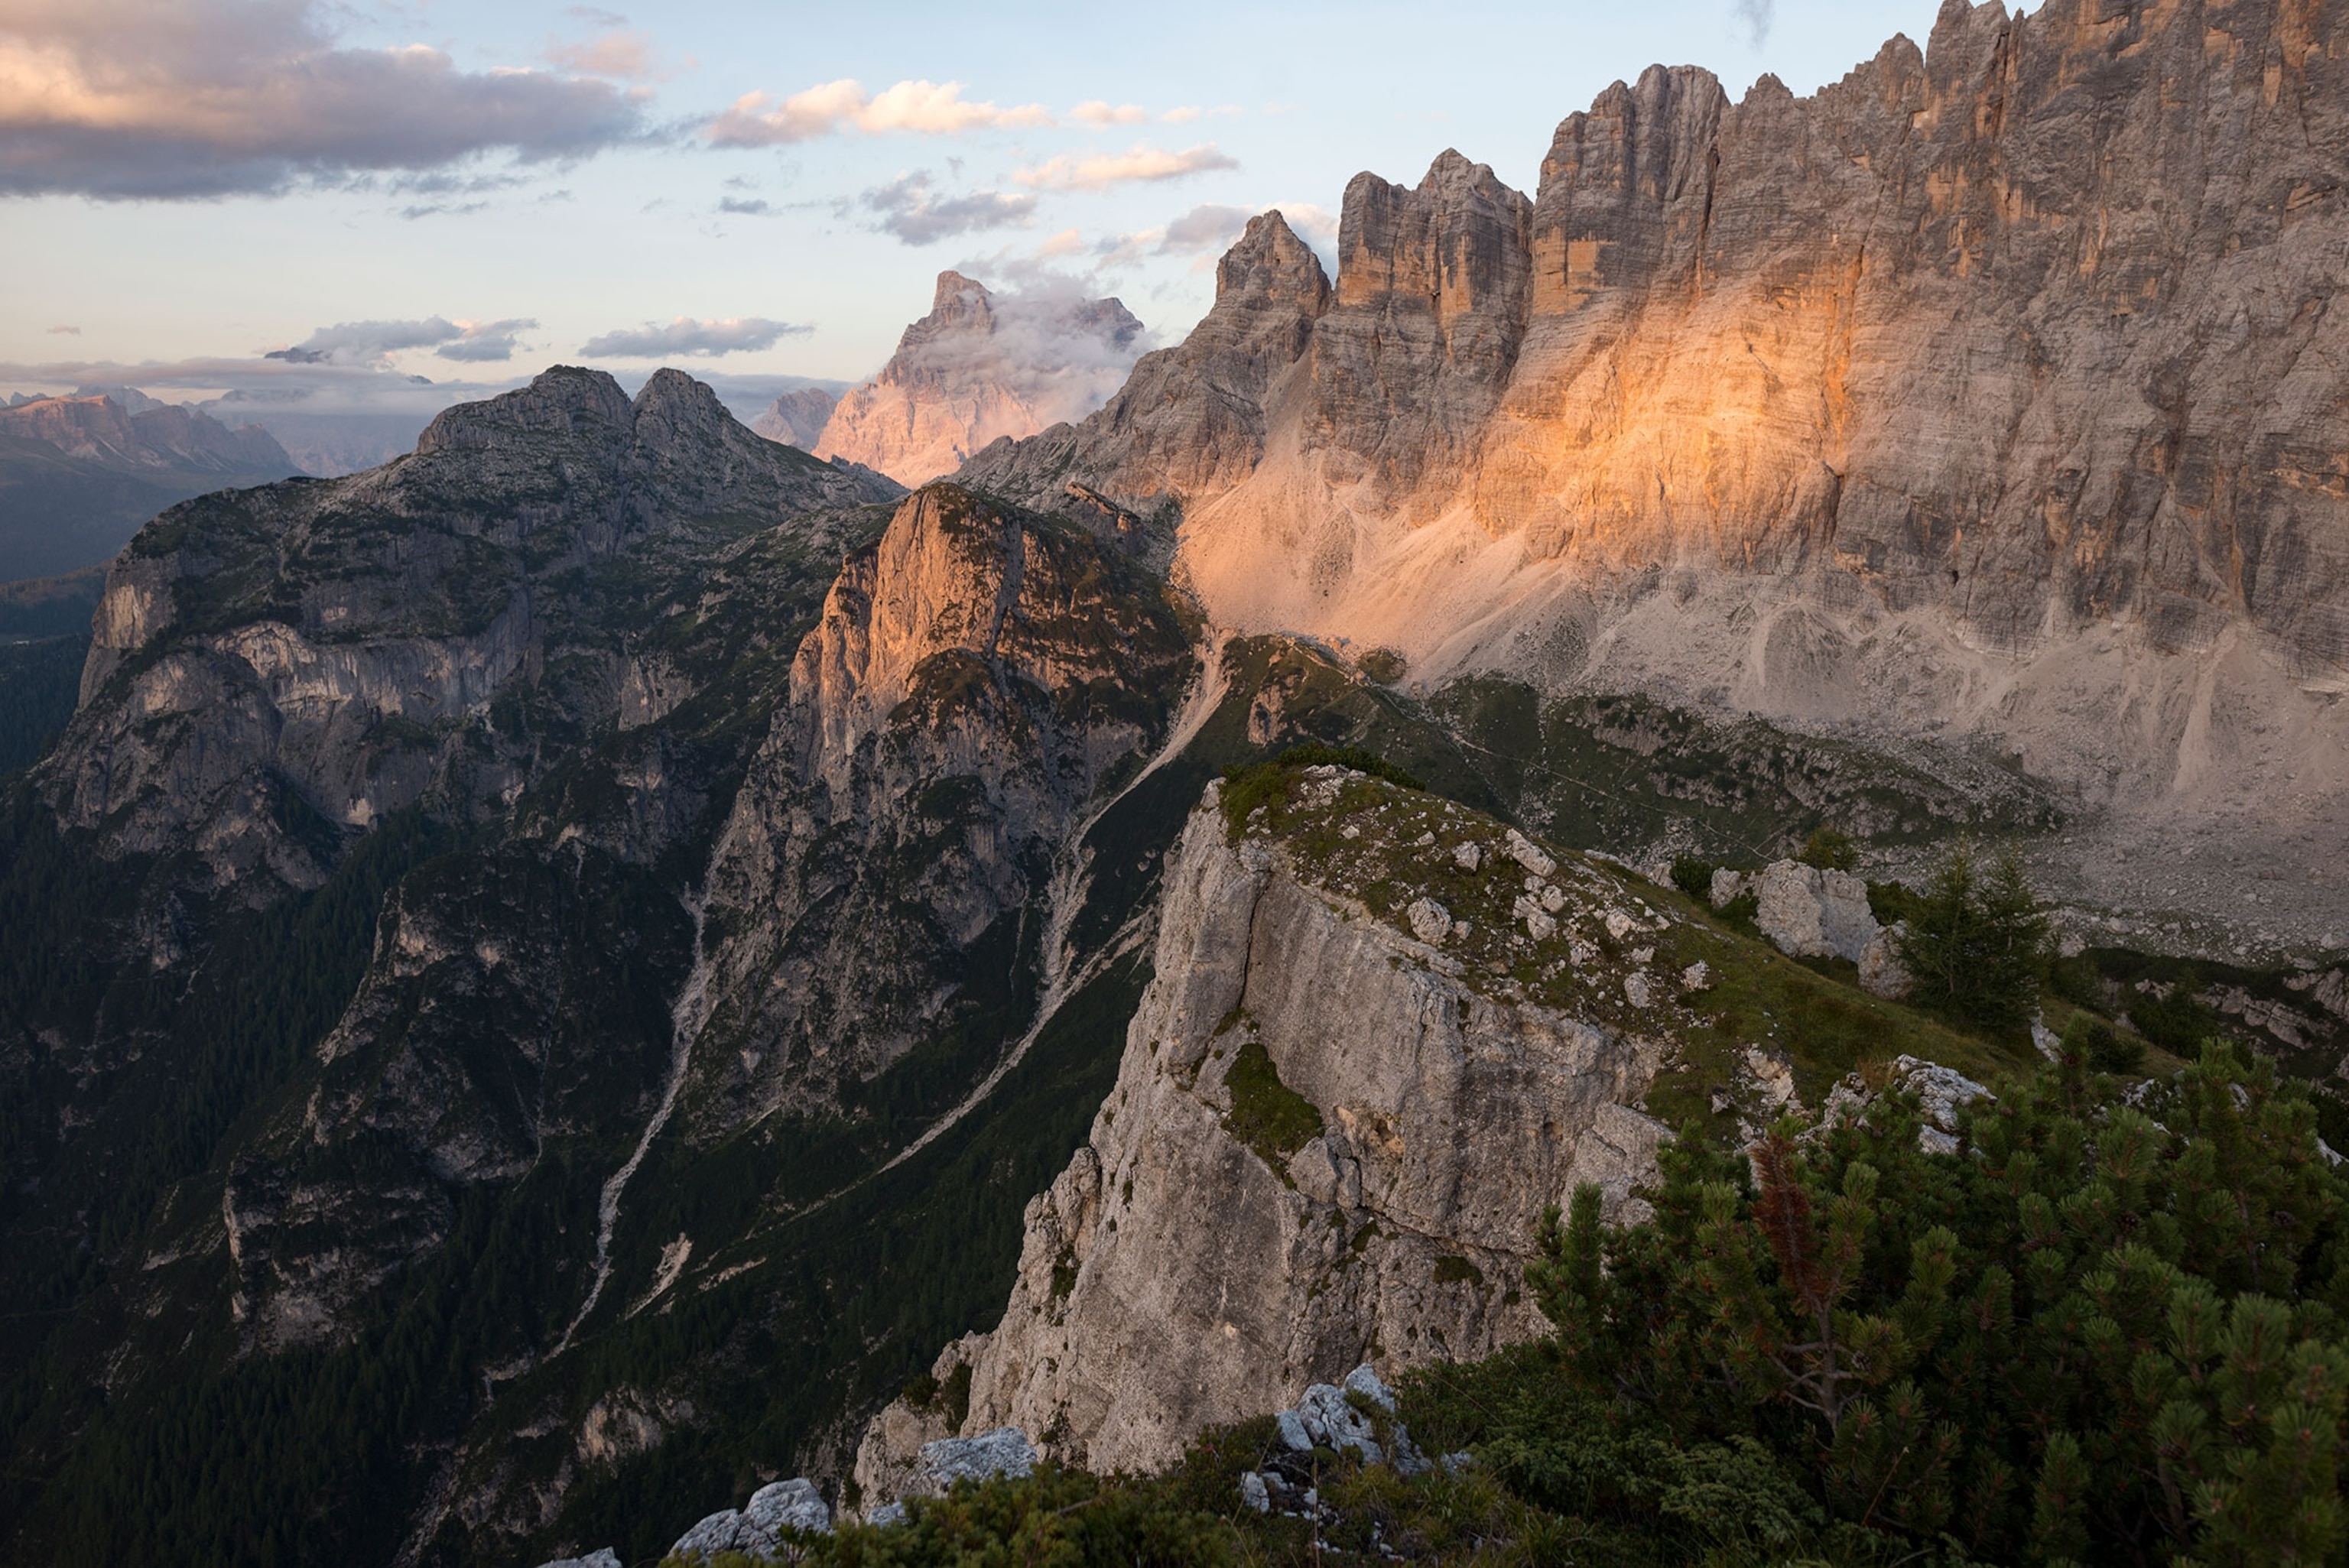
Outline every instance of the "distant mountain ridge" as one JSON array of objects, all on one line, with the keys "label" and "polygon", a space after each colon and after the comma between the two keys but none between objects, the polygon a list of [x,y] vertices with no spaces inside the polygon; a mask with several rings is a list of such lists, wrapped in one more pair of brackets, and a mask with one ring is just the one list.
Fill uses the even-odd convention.
[{"label": "distant mountain ridge", "polygon": [[160,403],[126,388],[84,388],[74,396],[28,399],[0,409],[0,582],[61,574],[102,562],[122,546],[141,523],[174,501],[214,489],[269,482],[301,471],[281,445],[258,426],[228,427],[196,408]]}]

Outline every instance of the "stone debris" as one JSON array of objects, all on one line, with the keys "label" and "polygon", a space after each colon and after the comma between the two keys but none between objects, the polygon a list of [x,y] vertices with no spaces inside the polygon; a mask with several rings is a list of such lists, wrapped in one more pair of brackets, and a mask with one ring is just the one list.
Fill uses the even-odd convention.
[{"label": "stone debris", "polygon": [[543,1564],[540,1568],[625,1568],[620,1560],[613,1549],[606,1547],[580,1557],[554,1560]]},{"label": "stone debris", "polygon": [[1473,841],[1465,841],[1454,848],[1452,858],[1461,870],[1471,872],[1475,872],[1481,864],[1483,856],[1480,847]]},{"label": "stone debris", "polygon": [[1715,913],[1723,910],[1742,894],[1748,880],[1745,874],[1725,868],[1717,868],[1713,873],[1709,892],[1709,903]]},{"label": "stone debris", "polygon": [[2030,1030],[2034,1047],[2042,1057],[2051,1064],[2061,1060],[2061,1037],[2047,1026],[2044,1015],[2035,1015],[2031,1022]]},{"label": "stone debris", "polygon": [[1681,972],[1680,981],[1682,991],[1692,993],[1702,992],[1711,988],[1713,982],[1712,973],[1707,963],[1700,960],[1689,965]]},{"label": "stone debris", "polygon": [[1413,1476],[1432,1468],[1399,1422],[1388,1421],[1392,1454],[1379,1441],[1376,1421],[1349,1396],[1353,1396],[1390,1418],[1397,1409],[1393,1395],[1367,1363],[1349,1374],[1342,1387],[1320,1382],[1309,1387],[1295,1408],[1277,1412],[1275,1419],[1284,1445],[1292,1451],[1304,1452],[1319,1447],[1357,1454],[1365,1464],[1392,1463],[1400,1473]]},{"label": "stone debris", "polygon": [[1259,1513],[1268,1513],[1272,1508],[1269,1489],[1264,1475],[1250,1470],[1240,1477],[1238,1487],[1244,1505]]},{"label": "stone debris", "polygon": [[1644,1009],[1651,1006],[1652,996],[1649,977],[1642,972],[1634,972],[1624,978],[1622,988],[1627,1001],[1633,1008]]},{"label": "stone debris", "polygon": [[1406,909],[1406,917],[1414,935],[1423,942],[1433,944],[1441,944],[1453,930],[1453,922],[1445,907],[1430,897],[1422,897],[1413,902]]},{"label": "stone debris", "polygon": [[727,1510],[707,1516],[680,1537],[671,1550],[672,1556],[710,1559],[726,1553],[740,1553],[755,1558],[775,1556],[781,1551],[783,1530],[816,1532],[831,1531],[832,1512],[811,1480],[794,1477],[760,1488],[741,1511]]},{"label": "stone debris", "polygon": [[1557,922],[1553,915],[1543,908],[1539,901],[1528,894],[1519,894],[1512,906],[1512,919],[1524,922],[1530,936],[1537,941],[1547,939],[1557,931]]},{"label": "stone debris", "polygon": [[[1977,1099],[1994,1101],[1996,1097],[1985,1087],[1946,1067],[1905,1055],[1893,1060],[1889,1087],[1918,1094],[1924,1123],[1919,1130],[1919,1145],[1930,1153],[1958,1152],[1959,1109]],[[1852,1073],[1840,1081],[1831,1092],[1819,1122],[1822,1129],[1837,1125],[1847,1117],[1855,1117],[1875,1098],[1858,1073]]]},{"label": "stone debris", "polygon": [[1504,844],[1505,851],[1520,865],[1537,877],[1547,877],[1556,870],[1557,862],[1523,835],[1517,829],[1507,830]]}]

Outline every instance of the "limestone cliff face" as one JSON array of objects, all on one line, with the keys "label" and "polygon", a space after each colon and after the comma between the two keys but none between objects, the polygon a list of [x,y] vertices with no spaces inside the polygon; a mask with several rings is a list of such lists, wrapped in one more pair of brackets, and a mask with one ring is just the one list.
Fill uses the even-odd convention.
[{"label": "limestone cliff face", "polygon": [[941,483],[903,501],[879,542],[846,562],[792,665],[789,694],[741,788],[709,872],[710,907],[723,938],[712,946],[712,1010],[695,1099],[715,1124],[826,1099],[841,1083],[865,1079],[952,1024],[970,1005],[970,988],[954,978],[974,964],[990,985],[1032,960],[1042,922],[1022,914],[1049,882],[1060,840],[1113,769],[1154,748],[1195,665],[1164,592],[1083,531],[998,506]]},{"label": "limestone cliff face", "polygon": [[[1178,565],[1219,623],[1401,650],[1422,680],[1495,669],[1551,688],[1642,689],[1680,702],[1992,746],[2113,817],[2126,851],[2173,826],[2222,820],[2286,848],[2261,876],[2349,861],[2341,781],[2349,779],[2349,404],[2341,396],[2349,331],[2333,309],[2349,246],[2349,10],[2337,0],[2241,0],[2227,6],[2055,0],[2026,15],[1948,0],[1924,48],[1897,37],[1841,81],[1801,100],[1767,77],[1734,104],[1705,70],[1653,68],[1560,124],[1530,203],[1451,152],[1413,190],[1363,175],[1348,189],[1335,300],[1314,322],[1299,361],[1233,423],[1261,426],[1263,456],[1245,480],[1169,478],[1186,507]],[[1027,444],[1078,471],[1146,441],[1096,425]],[[1020,466],[985,453],[973,475]]]},{"label": "limestone cliff face", "polygon": [[[1329,814],[1309,830],[1231,841],[1214,786],[1170,861],[1153,981],[1130,1027],[1117,1084],[1068,1170],[1030,1206],[1019,1277],[1000,1326],[951,1348],[947,1358],[972,1367],[966,1434],[1016,1424],[1062,1456],[1100,1470],[1162,1465],[1204,1427],[1276,1408],[1368,1358],[1391,1368],[1481,1354],[1539,1332],[1539,1316],[1517,1289],[1541,1212],[1583,1181],[1599,1181],[1618,1207],[1651,1165],[1661,1127],[1633,1108],[1658,1069],[1671,1014],[1661,978],[1628,1005],[1620,983],[1649,954],[1623,961],[1570,930],[1649,929],[1651,913],[1599,868],[1559,865],[1484,819],[1332,768],[1309,772],[1304,808]],[[1492,876],[1530,874],[1506,858],[1516,843],[1537,867],[1532,923],[1487,934],[1498,952],[1578,954],[1592,1004],[1574,1012],[1540,1005],[1455,953],[1469,937],[1434,931],[1425,908],[1378,915],[1331,887],[1317,859],[1333,842],[1408,881],[1486,837]],[[917,1413],[897,1408],[874,1424],[859,1460],[860,1484],[884,1496],[904,1463],[898,1449],[930,1431]]]},{"label": "limestone cliff face", "polygon": [[939,273],[932,311],[906,329],[895,354],[874,380],[840,398],[813,449],[823,458],[841,458],[915,485],[954,473],[972,453],[999,438],[1022,437],[1091,411],[1123,379],[1145,337],[1142,325],[1116,300],[998,298],[975,280],[950,271]]}]

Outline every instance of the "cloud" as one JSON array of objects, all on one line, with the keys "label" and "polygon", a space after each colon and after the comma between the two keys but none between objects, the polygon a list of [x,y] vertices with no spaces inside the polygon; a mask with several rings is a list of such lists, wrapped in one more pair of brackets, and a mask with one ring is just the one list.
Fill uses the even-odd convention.
[{"label": "cloud", "polygon": [[395,353],[433,347],[440,357],[460,362],[491,362],[509,360],[519,346],[517,334],[538,327],[536,320],[514,318],[488,322],[452,320],[437,316],[420,320],[347,322],[316,330],[302,343],[267,352],[261,357],[295,366],[384,368]]},{"label": "cloud", "polygon": [[589,26],[616,29],[626,26],[628,19],[624,15],[595,6],[580,5],[567,7],[564,15]]},{"label": "cloud", "polygon": [[1036,104],[1004,109],[990,102],[968,102],[962,99],[963,84],[902,80],[875,96],[867,96],[859,82],[844,78],[804,90],[777,103],[766,92],[750,92],[709,123],[704,134],[719,147],[758,147],[806,140],[853,129],[871,135],[899,132],[952,136],[975,129],[1049,126],[1054,123],[1048,112]]},{"label": "cloud", "polygon": [[1039,258],[1056,258],[1077,253],[1082,247],[1081,234],[1078,229],[1071,227],[1059,232],[1050,237],[1037,248],[1036,254]]},{"label": "cloud", "polygon": [[753,317],[699,321],[680,315],[668,324],[648,323],[638,328],[617,329],[594,337],[582,346],[580,353],[590,357],[642,358],[668,357],[709,357],[769,348],[784,336],[809,334],[811,326]]},{"label": "cloud", "polygon": [[750,199],[728,197],[719,200],[719,211],[730,214],[757,216],[771,215],[774,210],[769,202],[761,199]]},{"label": "cloud", "polygon": [[438,357],[461,363],[508,362],[522,346],[517,339],[520,332],[536,330],[539,325],[535,319],[515,318],[489,322],[460,322],[461,335],[436,348]]},{"label": "cloud", "polygon": [[1210,250],[1219,253],[1229,248],[1255,212],[1252,209],[1226,205],[1202,204],[1167,224],[1156,247],[1160,253],[1187,253]]},{"label": "cloud", "polygon": [[8,0],[0,10],[0,195],[82,194],[105,199],[183,199],[281,191],[299,182],[340,182],[364,171],[435,169],[498,150],[527,161],[585,156],[638,135],[643,113],[637,98],[610,81],[532,70],[461,71],[442,51],[420,45],[384,49],[337,48],[323,19],[332,13],[315,0]]},{"label": "cloud", "polygon": [[1149,119],[1148,112],[1138,106],[1128,105],[1113,108],[1105,101],[1097,99],[1080,104],[1070,111],[1070,119],[1080,123],[1097,126],[1142,123]]},{"label": "cloud", "polygon": [[585,76],[638,81],[666,79],[674,73],[660,67],[649,34],[640,31],[613,31],[587,41],[549,44],[545,57],[553,63]]},{"label": "cloud", "polygon": [[47,329],[47,335],[67,335],[79,336],[82,329],[78,325],[58,325]]},{"label": "cloud", "polygon": [[264,353],[264,358],[303,366],[361,366],[379,364],[398,351],[437,346],[460,336],[464,329],[448,319],[437,316],[417,321],[367,321],[342,323],[316,330],[305,342]]},{"label": "cloud", "polygon": [[1748,27],[1750,46],[1758,48],[1766,41],[1775,22],[1775,0],[1734,0],[1733,8],[1736,15]]},{"label": "cloud", "polygon": [[923,246],[957,235],[1019,225],[1030,220],[1038,201],[1034,196],[983,191],[950,197],[934,192],[929,173],[919,170],[901,175],[886,185],[864,192],[859,204],[879,216],[874,229],[892,234],[909,246]]},{"label": "cloud", "polygon": [[1162,122],[1172,124],[1185,124],[1195,120],[1202,116],[1203,110],[1195,106],[1179,106],[1164,112],[1159,118]]},{"label": "cloud", "polygon": [[1014,173],[1015,181],[1039,190],[1102,191],[1119,183],[1161,181],[1206,171],[1238,169],[1237,160],[1221,152],[1213,142],[1174,152],[1139,144],[1124,153],[1078,158],[1064,154]]}]

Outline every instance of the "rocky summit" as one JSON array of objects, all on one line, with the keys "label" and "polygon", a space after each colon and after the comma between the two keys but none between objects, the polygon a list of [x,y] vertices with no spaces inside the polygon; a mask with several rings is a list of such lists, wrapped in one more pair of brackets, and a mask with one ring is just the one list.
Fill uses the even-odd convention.
[{"label": "rocky summit", "polygon": [[950,475],[974,452],[998,439],[1022,436],[1089,413],[1123,381],[1147,337],[1141,324],[1118,300],[995,294],[975,280],[949,270],[938,275],[932,311],[907,327],[895,354],[874,380],[843,396],[809,447],[820,456],[854,461],[912,485]]},{"label": "rocky summit", "polygon": [[[2169,1562],[2242,1528],[2320,1539],[2327,1477],[2291,1423],[2339,1421],[2338,1149],[2349,1148],[2344,411],[2330,302],[2349,249],[2349,5],[2054,0],[2028,15],[1951,0],[1922,45],[1900,37],[1813,98],[1657,67],[1561,123],[1530,195],[1453,151],[1413,185],[1361,174],[1346,190],[1334,276],[1277,211],[1248,219],[1193,331],[1156,348],[1117,301],[996,294],[951,271],[882,376],[841,399],[805,388],[745,428],[703,382],[565,367],[448,411],[381,467],[164,497],[109,563],[88,639],[47,649],[48,715],[9,685],[0,876],[0,1538],[22,1562],[499,1563],[926,1560],[1020,1528],[1114,1561],[1699,1557],[1933,1550],[2089,1563],[2149,1519]],[[103,393],[9,412],[115,466],[249,457]],[[2220,1418],[2213,1389],[2255,1388],[2290,1421]]]}]

